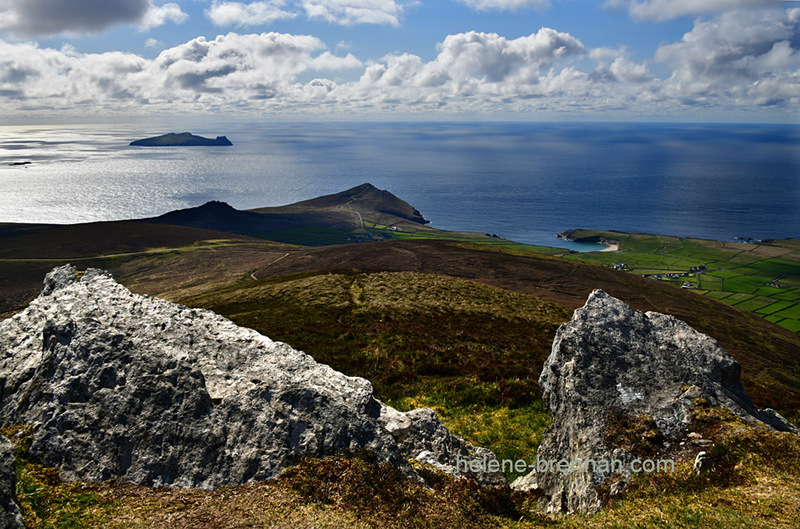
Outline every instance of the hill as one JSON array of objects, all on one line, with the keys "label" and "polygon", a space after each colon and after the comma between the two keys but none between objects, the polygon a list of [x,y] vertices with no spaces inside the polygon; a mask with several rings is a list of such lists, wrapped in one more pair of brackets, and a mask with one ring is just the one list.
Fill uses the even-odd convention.
[{"label": "hill", "polygon": [[[95,527],[152,526],[167,517],[173,527],[243,526],[283,521],[289,506],[293,525],[383,527],[439,527],[446,522],[463,527],[617,527],[629,525],[632,515],[643,527],[653,520],[675,527],[723,527],[756,517],[767,526],[787,526],[799,498],[800,446],[788,437],[758,431],[713,410],[699,409],[691,430],[713,441],[724,465],[700,479],[692,475],[691,466],[682,462],[675,473],[633,480],[631,492],[614,500],[608,510],[592,518],[548,520],[530,509],[532,495],[479,489],[473,484],[427,474],[434,490],[424,490],[374,461],[354,459],[306,460],[273,482],[209,491],[141,488],[121,483],[61,483],[25,451],[26,430],[5,430],[3,434],[19,440],[20,480],[34,502],[27,503],[28,512],[50,522]],[[499,457],[532,459],[549,419],[542,406],[535,381],[558,323],[569,318],[570,309],[535,297],[442,274],[395,272],[321,271],[253,280],[244,278],[183,300],[193,306],[208,306],[234,319],[309,352],[319,361],[372,379],[377,397],[400,410],[432,406],[452,432],[495,450]],[[151,286],[175,280],[174,255],[157,275],[137,260],[120,263],[139,269],[128,281],[152,277]],[[472,258],[497,252],[460,248],[451,257]],[[218,251],[207,248],[182,255],[187,262]],[[412,250],[420,242],[403,242],[404,249],[427,261],[423,250]],[[446,251],[449,244],[435,241],[432,249]],[[199,273],[209,260],[194,265]],[[704,501],[694,500],[699,487]],[[386,242],[372,248],[398,245]],[[769,482],[769,492],[758,483]],[[407,513],[398,521],[397,512]]]},{"label": "hill", "polygon": [[[342,192],[284,206],[259,208],[247,211],[240,211],[223,202],[211,201],[201,206],[170,212],[155,218],[143,219],[144,222],[175,225],[224,231],[293,244],[317,246],[359,241],[385,240],[392,238],[395,230],[423,227],[427,222],[416,209],[387,191],[382,191],[367,183]],[[371,231],[376,226],[381,226],[383,232],[375,237]]]},{"label": "hill", "polygon": [[420,214],[420,212],[407,203],[386,190],[379,190],[368,182],[345,191],[295,203],[291,205],[278,208],[262,208],[253,210],[262,213],[270,213],[276,211],[317,211],[323,209],[345,209],[357,212],[364,218],[373,222],[391,225],[408,221],[423,225],[430,223]]}]

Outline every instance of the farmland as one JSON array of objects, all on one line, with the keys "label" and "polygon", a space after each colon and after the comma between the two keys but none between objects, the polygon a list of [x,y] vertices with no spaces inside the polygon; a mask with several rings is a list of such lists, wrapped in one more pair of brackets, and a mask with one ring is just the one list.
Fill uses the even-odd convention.
[{"label": "farmland", "polygon": [[793,332],[800,332],[800,241],[793,239],[746,242],[726,242],[641,234],[580,230],[570,234],[577,240],[616,240],[619,244],[619,251],[604,253],[598,252],[564,255],[565,258],[594,263],[617,268],[625,272],[649,277],[654,280],[672,284],[758,315]]}]

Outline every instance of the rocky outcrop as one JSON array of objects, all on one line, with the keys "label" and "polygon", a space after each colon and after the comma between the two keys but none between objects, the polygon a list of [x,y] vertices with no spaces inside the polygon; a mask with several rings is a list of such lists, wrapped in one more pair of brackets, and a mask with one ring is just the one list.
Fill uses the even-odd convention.
[{"label": "rocky outcrop", "polygon": [[611,415],[636,418],[653,422],[665,440],[683,435],[690,420],[695,399],[705,399],[709,405],[726,407],[745,420],[767,428],[798,433],[797,429],[773,410],[758,410],[743,391],[740,379],[740,365],[712,339],[671,316],[657,313],[635,311],[621,301],[595,289],[582,308],[576,310],[571,320],[559,328],[539,379],[545,405],[554,421],[545,432],[537,454],[537,471],[520,479],[511,486],[519,490],[540,489],[544,494],[541,507],[548,512],[591,512],[601,507],[596,488],[612,474],[620,474],[622,485],[642,464],[629,450],[607,445],[608,422]]},{"label": "rocky outcrop", "polygon": [[[53,270],[46,278],[42,294],[21,313],[0,323],[0,425],[34,425],[30,454],[59,469],[64,479],[97,481],[114,478],[149,486],[169,485],[207,488],[269,478],[305,456],[345,455],[366,450],[412,477],[416,476],[408,461],[427,449],[442,468],[456,467],[456,456],[483,458],[485,454],[449,433],[431,411],[398,412],[376,400],[368,380],[345,376],[311,357],[213,313],[131,293],[103,271],[90,269],[79,279],[69,265]],[[390,414],[397,425],[411,423],[405,435],[387,424]],[[497,483],[502,475],[476,475],[483,483]],[[425,416],[424,428],[418,427],[420,414]]]},{"label": "rocky outcrop", "polygon": [[[492,452],[482,447],[476,447],[464,440],[452,435],[438,419],[434,411],[428,408],[421,408],[402,413],[390,407],[383,405],[380,421],[392,436],[404,454],[415,454],[414,458],[438,468],[443,471],[457,476],[472,475],[481,483],[489,485],[504,485],[508,483],[500,472],[492,472],[489,461],[497,459]],[[478,472],[474,472],[469,467],[474,458]]]},{"label": "rocky outcrop", "polygon": [[16,478],[15,471],[15,459],[10,441],[0,434],[0,527],[8,529],[23,528],[23,522],[19,508],[15,501]]}]

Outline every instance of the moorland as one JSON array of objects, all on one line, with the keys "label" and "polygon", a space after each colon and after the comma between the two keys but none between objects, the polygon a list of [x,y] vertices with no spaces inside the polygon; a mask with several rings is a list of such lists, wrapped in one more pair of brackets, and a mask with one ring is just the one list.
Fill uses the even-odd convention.
[{"label": "moorland", "polygon": [[[451,431],[506,458],[533,460],[542,431],[549,424],[537,380],[558,325],[567,320],[597,287],[637,308],[671,314],[716,339],[742,366],[743,387],[759,407],[772,407],[797,424],[800,420],[800,336],[795,325],[800,271],[800,241],[722,242],[654,235],[575,231],[574,238],[616,240],[618,252],[575,253],[561,248],[531,247],[486,234],[441,231],[429,226],[418,210],[391,194],[366,184],[343,192],[282,207],[240,211],[222,203],[211,203],[150,219],[70,225],[0,225],[0,318],[10,317],[37,295],[46,272],[61,263],[106,269],[132,291],[211,310],[301,350],[347,374],[371,380],[377,397],[402,410],[423,406],[433,407]],[[446,525],[468,527],[603,527],[790,526],[800,513],[800,442],[792,437],[749,429],[720,411],[699,409],[693,427],[715,441],[725,464],[708,476],[696,477],[687,461],[672,475],[644,477],[597,516],[549,519],[535,512],[527,496],[507,490],[485,491],[470,483],[445,477],[432,478],[433,488],[426,489],[373,462],[356,459],[308,460],[268,483],[206,491],[150,489],[119,483],[67,483],[26,455],[25,435],[18,436],[19,497],[33,526],[184,527],[269,525],[331,527],[425,527]]]}]

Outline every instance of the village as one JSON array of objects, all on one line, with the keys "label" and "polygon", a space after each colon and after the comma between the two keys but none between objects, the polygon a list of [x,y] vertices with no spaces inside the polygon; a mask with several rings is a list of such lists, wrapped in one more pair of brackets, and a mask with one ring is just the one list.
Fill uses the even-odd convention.
[{"label": "village", "polygon": [[[642,277],[658,280],[676,280],[682,278],[690,278],[694,273],[696,281],[694,282],[688,280],[684,281],[681,285],[682,288],[697,288],[699,281],[697,275],[706,271],[707,269],[705,265],[700,265],[696,267],[691,267],[687,272],[670,272],[658,274],[643,274]],[[617,263],[613,265],[614,270],[625,271],[630,271],[626,263]]]}]

